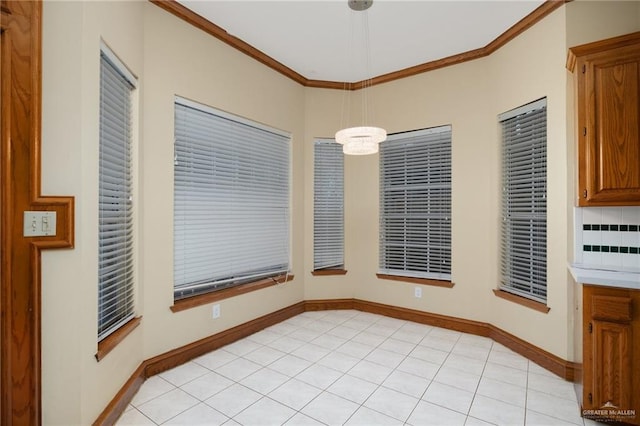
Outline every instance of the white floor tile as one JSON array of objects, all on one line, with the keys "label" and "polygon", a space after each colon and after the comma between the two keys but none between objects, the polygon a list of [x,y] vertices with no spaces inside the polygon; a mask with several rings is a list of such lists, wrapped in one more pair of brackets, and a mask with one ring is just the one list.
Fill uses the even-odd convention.
[{"label": "white floor tile", "polygon": [[290,355],[286,355],[273,363],[269,365],[269,368],[290,377],[294,377],[312,364],[311,362],[295,356]]},{"label": "white floor tile", "polygon": [[576,392],[573,383],[564,380],[556,376],[556,377],[545,375],[535,374],[530,372],[528,376],[528,381],[527,385],[529,389],[531,389],[556,396],[560,398],[568,399],[577,402]]},{"label": "white floor tile", "polygon": [[118,425],[146,424],[251,426],[272,425],[387,425],[404,424],[412,426],[445,425],[528,425],[559,424],[596,425],[581,418],[572,383],[565,381],[509,349],[487,338],[353,310],[304,313],[147,380],[141,387],[119,420]]},{"label": "white floor tile", "polygon": [[300,413],[295,414],[290,420],[285,423],[286,426],[324,426],[324,424],[305,415]]},{"label": "white floor tile", "polygon": [[271,342],[267,345],[270,347],[286,353],[290,353],[295,350],[304,345],[306,342],[286,336],[283,336],[278,339]]},{"label": "white floor tile", "polygon": [[337,371],[346,372],[355,366],[361,360],[357,358],[343,353],[337,352],[331,352],[322,359],[318,361],[318,364],[337,370]]},{"label": "white floor tile", "polygon": [[480,395],[476,395],[472,404],[469,415],[487,422],[499,425],[522,425],[524,422],[524,408],[516,406]]},{"label": "white floor tile", "polygon": [[117,426],[140,426],[151,425],[155,426],[157,424],[143,414],[135,408],[134,409],[128,410],[124,412],[115,424]]},{"label": "white floor tile", "polygon": [[449,367],[458,370],[477,375],[482,375],[486,364],[485,359],[481,358],[474,358],[453,353],[451,353],[447,358],[444,363],[444,367]]},{"label": "white floor tile", "polygon": [[365,357],[365,360],[384,366],[394,369],[407,357],[404,355],[400,354],[383,349],[378,348],[373,350],[370,354]]},{"label": "white floor tile", "polygon": [[431,380],[398,370],[394,370],[382,384],[382,386],[418,398],[422,396],[431,382]]},{"label": "white floor tile", "polygon": [[212,371],[232,361],[236,360],[239,357],[235,355],[222,349],[220,349],[199,357],[193,360],[195,362],[207,368]]},{"label": "white floor tile", "polygon": [[174,385],[179,387],[189,382],[210,372],[208,369],[194,362],[188,362],[186,363],[174,368],[163,372],[159,374],[160,377]]},{"label": "white floor tile", "polygon": [[412,357],[416,358],[433,363],[441,366],[449,355],[449,352],[447,352],[425,346],[418,345],[409,355]]},{"label": "white floor tile", "polygon": [[547,426],[551,425],[558,426],[568,426],[576,424],[574,423],[566,422],[562,420],[529,410],[526,411],[525,426]]},{"label": "white floor tile", "polygon": [[174,389],[174,390],[153,399],[137,407],[144,415],[152,420],[157,424],[161,424],[175,416],[198,404],[200,401],[180,389]]},{"label": "white floor tile", "polygon": [[528,360],[521,355],[510,352],[501,351],[497,350],[492,350],[490,353],[487,361],[491,363],[497,364],[509,367],[527,371],[528,369]]},{"label": "white floor tile", "polygon": [[278,388],[271,392],[268,396],[273,399],[286,405],[296,410],[300,410],[312,400],[318,396],[322,391],[319,389],[301,381],[294,379],[292,379]]},{"label": "white floor tile", "polygon": [[207,405],[203,403],[201,403],[193,407],[176,416],[164,423],[164,425],[183,426],[216,426],[225,424],[229,419],[228,417]]},{"label": "white floor tile", "polygon": [[432,382],[422,398],[423,400],[466,415],[469,411],[474,397],[474,393],[465,391],[448,385],[436,382]]},{"label": "white floor tile", "polygon": [[380,387],[365,401],[364,405],[369,408],[401,421],[405,422],[420,400],[417,398],[384,387]]},{"label": "white floor tile", "polygon": [[132,406],[136,407],[176,388],[176,387],[159,376],[157,375],[148,379],[143,383],[131,402]]},{"label": "white floor tile", "polygon": [[348,340],[343,338],[326,334],[323,334],[310,342],[314,344],[325,348],[330,350],[334,350],[345,343]]},{"label": "white floor tile", "polygon": [[243,358],[239,358],[217,369],[216,368],[216,372],[234,381],[238,381],[248,376],[263,367],[261,365],[245,359]]},{"label": "white floor tile", "polygon": [[260,399],[262,396],[258,393],[244,386],[237,384],[235,384],[230,387],[218,393],[205,401],[206,404],[226,415],[232,417],[236,415]]},{"label": "white floor tile", "polygon": [[364,360],[354,366],[347,374],[363,379],[376,384],[381,384],[388,376],[394,369],[377,364]]},{"label": "white floor tile", "polygon": [[293,355],[311,362],[316,362],[332,352],[330,350],[314,344],[309,343],[302,346],[291,353]]},{"label": "white floor tile", "polygon": [[420,401],[406,423],[414,426],[463,426],[465,423],[466,416],[462,414],[428,402]]},{"label": "white floor tile", "polygon": [[290,379],[289,377],[268,368],[264,368],[243,379],[240,383],[245,386],[255,391],[265,395],[272,391]]},{"label": "white floor tile", "polygon": [[181,389],[200,400],[203,401],[209,398],[224,389],[232,385],[234,382],[214,372],[211,372],[194,380],[182,386]]},{"label": "white floor tile", "polygon": [[351,340],[343,344],[343,345],[336,349],[336,352],[342,353],[346,354],[355,358],[362,359],[372,351],[376,347],[373,345],[365,344]]},{"label": "white floor tile", "polygon": [[298,330],[294,331],[286,336],[305,342],[309,342],[320,336],[322,332],[316,330],[305,328],[301,328]]},{"label": "white floor tile", "polygon": [[527,392],[527,409],[572,423],[577,424],[582,424],[584,423],[580,415],[580,411],[576,402],[549,394],[529,389]]},{"label": "white floor tile", "polygon": [[271,399],[264,397],[243,411],[233,419],[243,425],[280,426],[296,414],[296,412],[290,408],[283,405]]},{"label": "white floor tile", "polygon": [[430,362],[411,357],[407,357],[397,368],[398,370],[428,379],[433,379],[440,367],[438,364],[430,363]]},{"label": "white floor tile", "polygon": [[332,384],[327,390],[327,391],[349,400],[358,404],[362,404],[379,386],[375,384],[349,375],[344,375]]},{"label": "white floor tile", "polygon": [[394,418],[390,417],[366,407],[360,407],[351,417],[346,423],[346,425],[353,426],[397,426],[403,425],[403,422]]},{"label": "white floor tile", "polygon": [[525,407],[526,397],[526,390],[525,388],[509,384],[485,377],[483,377],[478,387],[477,394],[488,397],[520,407]]},{"label": "white floor tile", "polygon": [[224,349],[229,352],[238,356],[242,356],[247,354],[263,346],[263,345],[252,340],[245,338],[225,346]]},{"label": "white floor tile", "polygon": [[263,346],[243,356],[244,358],[261,365],[262,366],[266,366],[272,363],[278,359],[286,355],[286,353],[279,351],[268,346]]},{"label": "white floor tile", "polygon": [[314,364],[294,377],[297,379],[311,385],[324,390],[337,380],[343,373],[322,365]]},{"label": "white floor tile", "polygon": [[435,376],[433,380],[440,383],[447,384],[460,389],[470,392],[475,392],[477,388],[480,378],[480,376],[469,373],[449,367],[442,367]]},{"label": "white floor tile", "polygon": [[511,384],[522,387],[526,387],[527,385],[528,376],[526,371],[488,362],[485,366],[483,373],[483,377],[487,377],[498,381]]},{"label": "white floor tile", "polygon": [[327,392],[323,392],[300,411],[304,414],[312,418],[328,425],[339,425],[344,424],[359,407],[359,405],[340,397]]},{"label": "white floor tile", "polygon": [[392,337],[390,337],[377,347],[380,349],[384,349],[393,352],[398,353],[405,356],[412,352],[416,347],[417,343],[412,343]]}]

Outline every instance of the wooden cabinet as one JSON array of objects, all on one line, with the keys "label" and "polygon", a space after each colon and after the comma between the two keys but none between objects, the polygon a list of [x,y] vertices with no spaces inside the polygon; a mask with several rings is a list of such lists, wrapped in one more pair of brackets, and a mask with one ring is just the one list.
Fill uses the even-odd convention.
[{"label": "wooden cabinet", "polygon": [[577,99],[578,185],[578,206],[605,206],[640,205],[640,32],[570,48],[567,66],[575,75]]},{"label": "wooden cabinet", "polygon": [[[588,410],[584,416],[602,420],[610,416],[609,420],[617,420],[640,426],[640,290],[631,290],[597,286],[585,285],[583,289],[583,397],[582,408]],[[635,416],[629,415],[629,410],[635,410]]]}]

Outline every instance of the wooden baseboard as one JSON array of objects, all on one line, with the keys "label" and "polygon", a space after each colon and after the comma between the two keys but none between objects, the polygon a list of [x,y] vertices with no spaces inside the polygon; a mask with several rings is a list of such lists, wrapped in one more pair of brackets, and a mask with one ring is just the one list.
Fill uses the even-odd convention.
[{"label": "wooden baseboard", "polygon": [[579,371],[579,364],[564,360],[515,336],[488,323],[437,314],[357,299],[325,299],[303,301],[224,331],[144,361],[93,424],[93,426],[114,424],[145,380],[150,377],[172,368],[273,325],[306,311],[336,310],[351,309],[448,329],[481,336],[488,337],[545,368],[566,380],[573,381]]}]

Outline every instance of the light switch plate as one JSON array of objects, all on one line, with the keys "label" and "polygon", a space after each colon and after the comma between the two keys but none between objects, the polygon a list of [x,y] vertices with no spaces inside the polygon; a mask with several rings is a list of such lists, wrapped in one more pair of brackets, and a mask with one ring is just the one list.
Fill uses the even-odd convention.
[{"label": "light switch plate", "polygon": [[25,211],[24,213],[23,236],[27,237],[42,236],[56,236],[56,211]]}]

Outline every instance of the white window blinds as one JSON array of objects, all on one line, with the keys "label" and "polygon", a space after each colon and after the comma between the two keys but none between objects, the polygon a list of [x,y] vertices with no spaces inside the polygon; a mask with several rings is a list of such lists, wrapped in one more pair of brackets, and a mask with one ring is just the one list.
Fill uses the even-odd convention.
[{"label": "white window blinds", "polygon": [[100,79],[99,176],[99,260],[98,283],[98,340],[102,340],[125,323],[134,317],[133,226],[131,152],[131,137],[132,95],[134,81],[128,78],[129,74],[113,54],[103,48],[100,59],[101,66]]},{"label": "white window blinds", "polygon": [[332,139],[319,139],[314,142],[314,270],[344,268],[344,235],[343,212],[343,182],[344,158],[341,145],[337,143]]},{"label": "white window blinds", "polygon": [[289,154],[290,136],[284,133],[178,97],[175,104],[174,221],[174,297],[179,299],[285,273],[289,270]]},{"label": "white window blinds", "polygon": [[409,132],[392,135],[380,146],[380,273],[393,275],[444,280],[451,280],[451,125]]},{"label": "white window blinds", "polygon": [[546,188],[547,184],[546,169],[546,98],[503,114],[499,117],[502,127],[502,180],[503,184],[502,205],[502,240],[501,289],[527,298],[546,303]]}]

